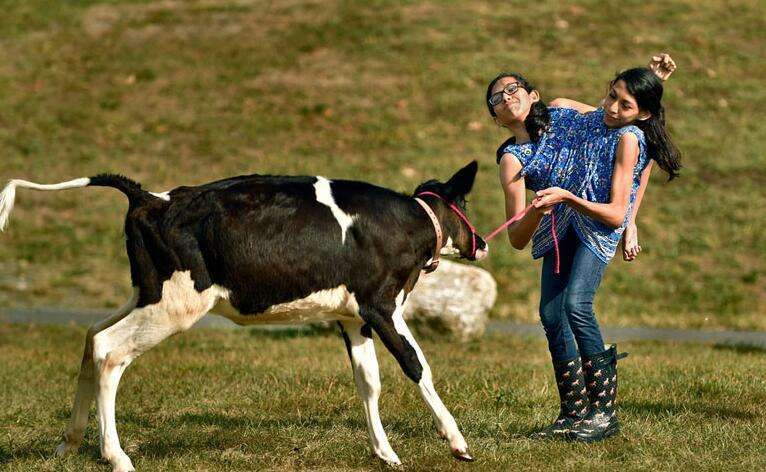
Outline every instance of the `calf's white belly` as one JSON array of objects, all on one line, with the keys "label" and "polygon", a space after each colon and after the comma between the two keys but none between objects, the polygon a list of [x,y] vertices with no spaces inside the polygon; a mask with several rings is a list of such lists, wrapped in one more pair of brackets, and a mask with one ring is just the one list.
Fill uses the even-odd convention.
[{"label": "calf's white belly", "polygon": [[261,313],[244,315],[238,313],[234,310],[215,310],[223,312],[217,313],[240,325],[267,324],[297,324],[324,321],[359,319],[359,308],[354,295],[348,291],[345,285],[341,285],[335,288],[317,291],[304,298],[272,306]]}]

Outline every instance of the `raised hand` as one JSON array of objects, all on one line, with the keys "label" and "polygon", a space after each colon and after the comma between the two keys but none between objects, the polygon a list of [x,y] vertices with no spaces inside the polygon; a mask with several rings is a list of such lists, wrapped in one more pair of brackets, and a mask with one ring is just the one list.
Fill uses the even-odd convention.
[{"label": "raised hand", "polygon": [[661,53],[652,57],[647,67],[654,72],[660,79],[664,81],[668,79],[676,69],[677,67],[670,55],[666,53]]}]

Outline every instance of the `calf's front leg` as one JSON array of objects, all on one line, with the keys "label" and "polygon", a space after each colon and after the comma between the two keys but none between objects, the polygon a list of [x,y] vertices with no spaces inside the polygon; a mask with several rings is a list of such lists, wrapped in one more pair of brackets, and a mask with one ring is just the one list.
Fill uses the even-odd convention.
[{"label": "calf's front leg", "polygon": [[404,291],[396,297],[394,309],[387,316],[385,309],[369,307],[359,307],[362,312],[362,316],[374,329],[386,347],[394,356],[407,376],[418,385],[421,395],[432,412],[439,436],[448,441],[453,456],[459,460],[468,461],[474,461],[473,457],[468,452],[468,446],[453,417],[444,405],[434,387],[430,368],[422,351],[412,335],[403,318]]}]

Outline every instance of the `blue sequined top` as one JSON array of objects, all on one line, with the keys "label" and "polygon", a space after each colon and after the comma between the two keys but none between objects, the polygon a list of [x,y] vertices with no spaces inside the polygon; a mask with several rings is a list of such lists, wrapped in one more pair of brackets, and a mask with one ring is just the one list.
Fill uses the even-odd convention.
[{"label": "blue sequined top", "polygon": [[[616,129],[608,128],[603,121],[603,109],[584,114],[565,108],[550,108],[551,122],[550,128],[537,143],[529,142],[517,145],[509,139],[497,150],[498,164],[504,153],[510,153],[519,159],[527,188],[534,191],[554,186],[563,188],[586,200],[601,203],[609,203],[611,196],[611,182],[617,147],[622,136],[628,132],[634,133],[639,143],[639,158],[633,174],[628,210],[620,228],[614,229],[563,204],[555,205],[553,212],[556,218],[556,233],[559,240],[563,239],[571,225],[582,242],[604,263],[608,263],[614,255],[620,239],[629,219],[642,173],[648,162],[643,132],[634,125]],[[551,231],[551,217],[545,216],[533,236],[533,258],[541,258],[554,246]]]}]

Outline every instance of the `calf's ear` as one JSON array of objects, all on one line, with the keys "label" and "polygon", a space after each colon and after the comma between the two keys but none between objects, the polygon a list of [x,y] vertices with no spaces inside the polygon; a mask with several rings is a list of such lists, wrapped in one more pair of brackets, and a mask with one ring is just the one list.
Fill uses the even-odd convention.
[{"label": "calf's ear", "polygon": [[478,169],[478,164],[476,160],[474,160],[454,174],[445,185],[445,198],[451,201],[455,200],[468,194],[472,189]]}]

